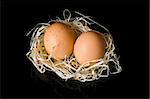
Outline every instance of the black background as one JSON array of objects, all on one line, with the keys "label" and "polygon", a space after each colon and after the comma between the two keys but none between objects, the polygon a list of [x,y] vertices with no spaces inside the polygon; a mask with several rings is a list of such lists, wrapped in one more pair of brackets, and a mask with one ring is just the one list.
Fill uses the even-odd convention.
[{"label": "black background", "polygon": [[[3,1],[2,4],[2,62],[2,97],[121,97],[132,97],[136,98],[139,97],[144,98],[148,97],[148,90],[149,86],[148,75],[148,60],[148,43],[149,38],[148,27],[148,2],[106,2],[99,2],[95,0],[82,2],[80,0],[74,1],[51,1],[47,2],[43,1],[40,2],[36,1],[29,2],[19,0],[21,1]],[[62,11],[66,8],[73,11],[78,11],[86,15],[94,16],[97,21],[107,27],[111,32],[114,38],[117,48],[117,52],[120,56],[120,63],[123,69],[121,73],[116,75],[112,75],[108,78],[103,78],[97,81],[90,82],[86,83],[81,83],[77,81],[70,81],[65,82],[59,78],[53,73],[46,72],[45,74],[40,74],[33,66],[31,62],[27,59],[25,55],[29,48],[29,42],[30,38],[25,36],[26,33],[38,23],[47,22],[51,18],[55,18],[55,16],[62,16]]]}]

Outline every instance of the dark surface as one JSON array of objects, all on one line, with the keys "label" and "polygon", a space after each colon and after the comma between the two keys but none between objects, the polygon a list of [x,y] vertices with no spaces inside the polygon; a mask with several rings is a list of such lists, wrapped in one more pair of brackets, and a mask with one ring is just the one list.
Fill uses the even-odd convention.
[{"label": "dark surface", "polygon": [[[148,35],[148,3],[144,2],[126,3],[102,3],[94,2],[80,3],[68,1],[69,2],[51,2],[47,3],[41,2],[42,3],[36,2],[11,2],[5,1],[2,5],[2,62],[2,97],[132,97],[142,97],[140,98],[148,97],[148,72]],[[66,7],[70,10],[76,10],[86,15],[94,16],[97,21],[102,24],[106,26],[111,32],[114,38],[118,53],[120,56],[120,62],[123,69],[121,73],[116,75],[112,75],[108,78],[103,78],[97,81],[85,83],[81,83],[77,81],[72,81],[70,80],[66,82],[62,80],[52,72],[47,72],[44,74],[40,74],[33,66],[31,62],[27,59],[25,55],[29,48],[29,42],[30,38],[25,36],[26,33],[38,23],[43,22],[47,22],[49,19],[49,17],[53,18],[56,16],[62,16],[62,12]]]}]

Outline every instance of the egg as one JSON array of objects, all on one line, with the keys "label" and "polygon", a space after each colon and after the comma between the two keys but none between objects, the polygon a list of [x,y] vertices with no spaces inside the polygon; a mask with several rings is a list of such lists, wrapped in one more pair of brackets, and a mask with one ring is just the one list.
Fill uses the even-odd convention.
[{"label": "egg", "polygon": [[83,64],[89,61],[97,59],[102,58],[104,57],[105,51],[106,43],[102,35],[100,34],[102,33],[95,32],[89,31],[91,32],[85,32],[80,35],[77,39],[74,45],[74,54],[77,61],[81,64]]},{"label": "egg", "polygon": [[44,46],[46,50],[49,55],[52,55],[53,58],[59,60],[61,60],[65,58],[65,54],[68,57],[73,51],[74,44],[75,40],[74,31],[69,27],[71,26],[65,25],[67,24],[56,22],[58,23],[54,23],[48,27],[45,31],[44,36]]}]

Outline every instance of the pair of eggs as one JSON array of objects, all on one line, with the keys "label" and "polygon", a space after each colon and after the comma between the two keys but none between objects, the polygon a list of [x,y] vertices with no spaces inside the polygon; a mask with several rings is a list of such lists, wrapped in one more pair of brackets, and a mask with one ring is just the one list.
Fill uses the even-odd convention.
[{"label": "pair of eggs", "polygon": [[87,62],[92,60],[97,59],[104,57],[106,44],[104,39],[100,32],[99,33],[91,31],[82,33],[77,37],[74,32],[74,31],[70,26],[63,23],[54,23],[48,27],[45,31],[44,36],[44,45],[46,50],[48,54],[52,55],[52,57],[58,60],[63,60],[65,57],[66,56],[68,57],[73,53],[77,61],[81,64],[83,64]]}]

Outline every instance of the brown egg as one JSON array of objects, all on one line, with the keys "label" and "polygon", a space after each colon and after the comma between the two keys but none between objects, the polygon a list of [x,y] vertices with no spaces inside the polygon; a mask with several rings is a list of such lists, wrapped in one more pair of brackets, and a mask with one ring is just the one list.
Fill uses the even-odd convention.
[{"label": "brown egg", "polygon": [[101,33],[91,32],[84,32],[86,33],[82,33],[77,39],[74,46],[74,53],[75,57],[80,64],[87,63],[85,62],[90,61],[96,59],[103,58],[104,56],[106,44],[105,41],[102,36]]},{"label": "brown egg", "polygon": [[63,23],[54,23],[48,27],[45,32],[44,37],[44,45],[46,50],[48,54],[53,55],[51,56],[58,60],[64,59],[66,54],[66,56],[68,56],[73,52],[73,48],[75,39],[73,30],[67,25]]}]

